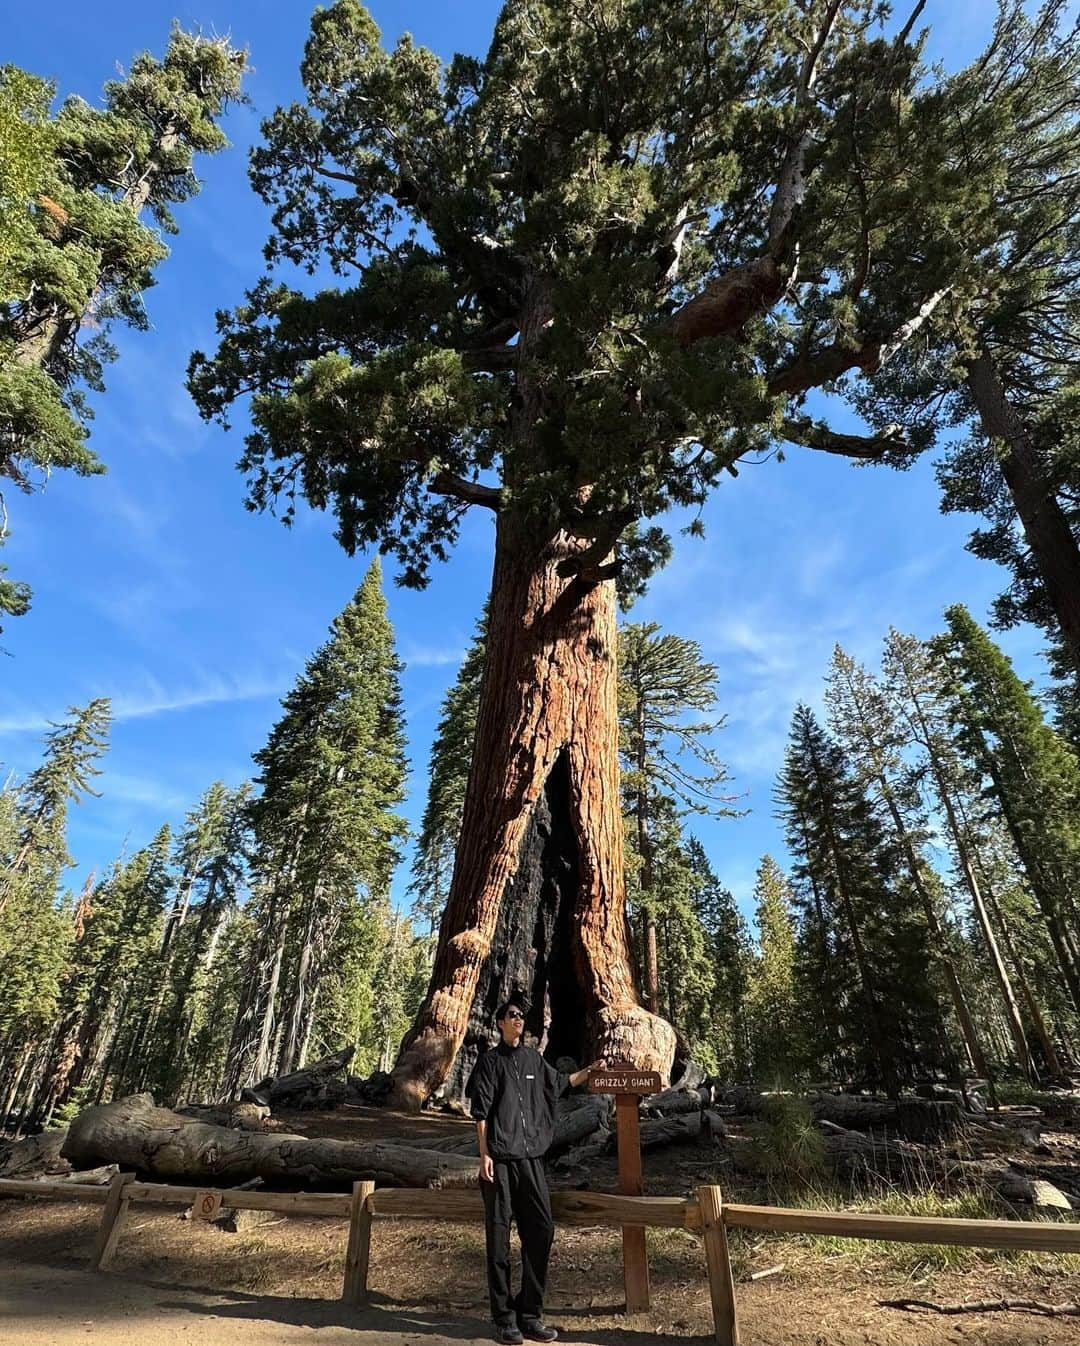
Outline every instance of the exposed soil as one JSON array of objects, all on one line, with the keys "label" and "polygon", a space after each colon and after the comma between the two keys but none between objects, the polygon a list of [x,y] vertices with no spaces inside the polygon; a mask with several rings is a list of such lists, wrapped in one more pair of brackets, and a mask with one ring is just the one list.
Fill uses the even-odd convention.
[{"label": "exposed soil", "polygon": [[[9,1346],[72,1346],[96,1340],[106,1346],[233,1345],[241,1332],[244,1346],[367,1346],[367,1342],[401,1346],[489,1340],[481,1227],[379,1218],[374,1229],[370,1275],[374,1307],[361,1313],[338,1303],[346,1242],[343,1221],[273,1217],[241,1234],[183,1218],[179,1212],[134,1207],[109,1274],[93,1275],[87,1265],[100,1207],[16,1199],[0,1203],[0,1340]],[[734,1246],[743,1346],[1073,1346],[1080,1337],[1077,1319],[1051,1319],[1013,1312],[944,1318],[880,1307],[880,1300],[912,1296],[944,1303],[994,1298],[1032,1298],[1059,1303],[1080,1298],[1076,1260],[1048,1256],[1019,1263],[971,1253],[962,1268],[933,1272],[915,1249],[902,1265],[871,1245],[850,1244],[836,1257],[796,1239],[756,1238]],[[711,1340],[711,1318],[700,1239],[687,1231],[649,1231],[653,1307],[649,1315],[622,1314],[620,1241],[618,1231],[559,1229],[550,1276],[549,1317],[567,1341],[615,1346],[653,1346],[658,1340]],[[289,1128],[310,1135],[393,1136],[454,1134],[469,1123],[447,1115],[402,1116],[351,1106],[328,1114],[302,1113],[287,1117]],[[682,1193],[708,1177],[695,1150],[674,1149],[645,1159],[648,1190]],[[783,1262],[786,1270],[767,1280],[748,1284],[747,1273]],[[606,1165],[592,1176],[593,1186],[615,1185]]]}]

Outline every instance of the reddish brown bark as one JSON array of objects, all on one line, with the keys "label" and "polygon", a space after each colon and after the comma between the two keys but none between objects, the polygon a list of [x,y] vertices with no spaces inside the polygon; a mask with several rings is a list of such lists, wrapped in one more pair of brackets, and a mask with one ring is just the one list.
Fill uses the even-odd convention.
[{"label": "reddish brown bark", "polygon": [[458,853],[427,997],[398,1054],[392,1103],[415,1110],[446,1079],[465,1034],[480,973],[491,952],[504,898],[517,870],[530,819],[554,771],[565,771],[568,789],[554,793],[570,816],[573,852],[560,899],[574,986],[533,985],[533,1000],[548,996],[551,1036],[566,1041],[558,1017],[577,1014],[576,1037],[587,1059],[604,1054],[668,1073],[677,1045],[673,1028],[640,1006],[633,979],[624,908],[623,848],[618,747],[615,597],[613,581],[590,583],[558,574],[559,564],[587,545],[563,533],[537,540],[509,509],[499,514],[487,638],[487,656]]}]

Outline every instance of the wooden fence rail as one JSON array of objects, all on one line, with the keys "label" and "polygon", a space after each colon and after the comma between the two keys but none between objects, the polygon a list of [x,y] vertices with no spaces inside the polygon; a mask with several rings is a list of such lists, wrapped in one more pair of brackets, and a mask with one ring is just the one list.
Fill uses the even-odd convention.
[{"label": "wooden fence rail", "polygon": [[[701,1186],[694,1198],[642,1197],[573,1190],[552,1192],[552,1211],[557,1224],[676,1227],[702,1230],[717,1346],[739,1346],[739,1325],[727,1230],[741,1228],[793,1234],[816,1233],[848,1238],[1080,1254],[1080,1224],[960,1219],[803,1210],[724,1203],[719,1186]],[[289,1215],[316,1215],[347,1220],[349,1228],[342,1299],[354,1305],[366,1305],[373,1218],[383,1216],[472,1222],[483,1218],[483,1205],[479,1190],[376,1189],[370,1180],[355,1183],[351,1194],[291,1193],[197,1187],[138,1182],[132,1174],[116,1174],[107,1187],[27,1180],[0,1180],[0,1197],[26,1195],[104,1205],[91,1261],[96,1270],[109,1265],[131,1203],[190,1205],[194,1213],[225,1208],[267,1210]]]}]

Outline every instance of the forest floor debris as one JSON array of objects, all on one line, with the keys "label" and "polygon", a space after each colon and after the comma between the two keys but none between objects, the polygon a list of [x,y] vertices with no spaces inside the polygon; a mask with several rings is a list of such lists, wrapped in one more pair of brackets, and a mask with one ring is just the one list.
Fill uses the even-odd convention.
[{"label": "forest floor debris", "polygon": [[[310,1340],[318,1327],[320,1346],[442,1346],[443,1342],[488,1341],[482,1227],[386,1219],[378,1220],[370,1265],[375,1307],[361,1314],[339,1304],[346,1234],[343,1222],[296,1217],[234,1233],[163,1210],[135,1210],[109,1275],[92,1276],[87,1269],[99,1207],[14,1200],[0,1203],[0,1314],[6,1346],[84,1346],[89,1337],[111,1346],[172,1346],[189,1333],[203,1346],[231,1346],[240,1325],[246,1346],[286,1346]],[[1076,1322],[1014,1312],[942,1317],[886,1308],[881,1300],[913,1297],[946,1303],[1027,1299],[1058,1304],[1078,1297],[1080,1258],[741,1234],[732,1239],[743,1339],[755,1346],[1060,1346],[1075,1342]],[[621,1313],[621,1250],[617,1230],[559,1228],[553,1257],[549,1316],[569,1342],[599,1346],[643,1346],[669,1339],[705,1339],[711,1329],[701,1240],[686,1230],[649,1230],[653,1310],[630,1318]],[[433,1111],[412,1117],[349,1104],[329,1112],[306,1111],[287,1116],[290,1128],[314,1138],[343,1139],[466,1137],[472,1128],[465,1119]],[[732,1200],[764,1200],[760,1183],[733,1172],[714,1151],[694,1144],[651,1150],[645,1161],[646,1191],[684,1194],[702,1182],[718,1180]],[[590,1186],[616,1189],[615,1157],[598,1156]],[[807,1192],[806,1205],[842,1205],[842,1192]],[[877,1197],[879,1209],[915,1199],[895,1192]],[[783,1260],[784,1270],[754,1283],[750,1276]]]}]

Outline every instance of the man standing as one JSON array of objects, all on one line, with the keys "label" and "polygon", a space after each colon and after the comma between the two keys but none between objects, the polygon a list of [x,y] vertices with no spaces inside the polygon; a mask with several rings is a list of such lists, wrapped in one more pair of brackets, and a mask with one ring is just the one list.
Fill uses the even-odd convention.
[{"label": "man standing", "polygon": [[[558,1332],[542,1321],[548,1262],[554,1231],[543,1160],[553,1138],[557,1098],[570,1087],[586,1082],[589,1070],[602,1067],[602,1060],[569,1075],[556,1070],[534,1049],[522,1043],[525,1013],[520,1001],[508,1000],[495,1011],[501,1038],[497,1046],[479,1058],[465,1089],[478,1130],[481,1186],[484,1201],[489,1293],[497,1340],[507,1346],[520,1346],[526,1336],[541,1343],[554,1341]],[[522,1284],[518,1296],[510,1297],[510,1220],[516,1220],[522,1248]]]}]

